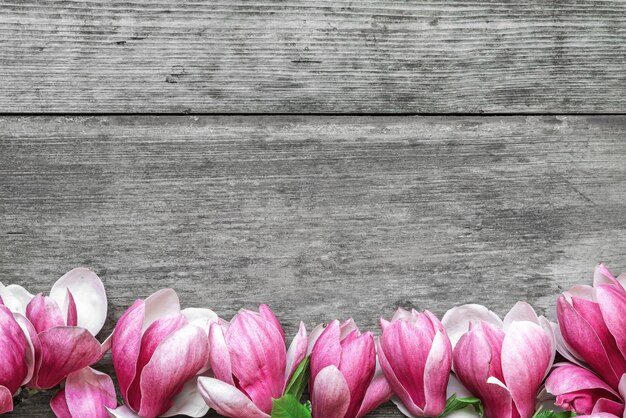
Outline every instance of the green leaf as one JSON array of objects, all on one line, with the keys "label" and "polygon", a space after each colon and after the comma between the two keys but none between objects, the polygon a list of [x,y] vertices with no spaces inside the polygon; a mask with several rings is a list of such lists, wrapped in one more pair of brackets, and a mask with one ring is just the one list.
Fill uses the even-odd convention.
[{"label": "green leaf", "polygon": [[310,356],[307,356],[298,366],[293,375],[285,391],[285,394],[293,395],[296,399],[300,399],[303,393],[308,381],[310,368],[309,369],[310,360]]},{"label": "green leaf", "polygon": [[311,418],[311,412],[308,406],[299,402],[297,398],[290,394],[288,394],[279,399],[274,399],[272,403],[273,405],[271,414],[271,418]]},{"label": "green leaf", "polygon": [[540,408],[533,416],[533,418],[568,418],[575,417],[576,413],[564,411],[566,412],[556,412],[548,410],[543,410]]},{"label": "green leaf", "polygon": [[446,401],[446,406],[443,412],[439,417],[444,417],[452,412],[460,410],[465,408],[471,405],[481,417],[485,414],[480,399],[472,397],[462,398],[458,398],[455,393]]}]

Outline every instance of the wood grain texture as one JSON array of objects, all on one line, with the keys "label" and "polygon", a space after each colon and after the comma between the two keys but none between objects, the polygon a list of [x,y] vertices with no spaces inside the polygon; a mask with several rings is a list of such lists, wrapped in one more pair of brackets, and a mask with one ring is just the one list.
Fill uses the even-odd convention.
[{"label": "wood grain texture", "polygon": [[[170,285],[178,291],[184,306],[209,307],[228,319],[241,307],[252,308],[267,301],[292,336],[300,319],[308,326],[351,315],[363,329],[377,330],[378,317],[390,315],[396,306],[429,308],[439,315],[454,305],[480,301],[503,315],[516,300],[529,300],[540,313],[553,317],[552,305],[556,294],[574,283],[590,281],[595,262],[604,261],[617,272],[626,271],[626,117],[404,117],[186,117],[0,117],[0,282],[25,284],[32,292],[47,292],[55,279],[79,264],[94,269],[105,283],[111,307],[104,335],[133,300]],[[45,395],[18,406],[17,416],[46,416]],[[372,417],[400,417],[393,406],[387,406]],[[103,370],[111,370],[107,359]]]},{"label": "wood grain texture", "polygon": [[187,0],[72,1],[0,0],[0,112],[91,112],[286,113],[509,112],[623,112],[626,108],[626,2],[619,0],[546,1],[458,0],[281,1],[271,2],[232,0],[211,1]]}]

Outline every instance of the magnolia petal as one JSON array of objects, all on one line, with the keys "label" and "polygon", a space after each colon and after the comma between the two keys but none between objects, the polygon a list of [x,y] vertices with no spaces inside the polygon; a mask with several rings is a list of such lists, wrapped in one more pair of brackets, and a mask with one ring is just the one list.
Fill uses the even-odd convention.
[{"label": "magnolia petal", "polygon": [[6,306],[12,311],[26,316],[26,308],[28,304],[34,296],[21,286],[12,284],[5,286],[0,282],[0,302]]},{"label": "magnolia petal", "polygon": [[390,400],[393,394],[393,391],[382,370],[379,364],[377,364],[376,372],[372,380],[367,389],[356,418],[362,417],[375,409],[384,403]]},{"label": "magnolia petal", "polygon": [[128,391],[136,376],[136,368],[141,346],[142,332],[145,310],[145,302],[141,300],[137,300],[119,319],[111,336],[112,359],[122,397],[127,404],[129,401]]},{"label": "magnolia petal", "polygon": [[324,330],[316,341],[311,353],[310,374],[312,383],[314,383],[316,375],[324,368],[330,365],[339,366],[341,356],[340,331],[339,321],[333,320]]},{"label": "magnolia petal", "polygon": [[340,326],[340,339],[342,340],[344,339],[356,329],[358,333],[358,328],[353,318],[348,318],[347,320],[343,322]]},{"label": "magnolia petal", "polygon": [[41,345],[36,331],[33,326],[24,315],[15,312],[13,315],[23,332],[27,340],[28,345],[25,356],[25,359],[28,371],[21,385],[27,384],[32,378],[35,373],[36,361],[41,352]]},{"label": "magnolia petal", "polygon": [[164,413],[172,407],[174,398],[181,390],[185,382],[193,378],[206,363],[208,354],[208,343],[206,334],[198,327],[188,324],[169,335],[157,348],[141,374],[141,407],[138,415],[145,416],[158,416]]},{"label": "magnolia petal", "polygon": [[593,284],[595,288],[602,285],[610,284],[609,285],[619,284],[618,280],[615,277],[608,269],[604,264],[598,264],[594,272]]},{"label": "magnolia petal", "polygon": [[293,374],[299,365],[305,358],[308,344],[307,337],[306,328],[303,322],[301,320],[298,333],[294,337],[287,351],[286,356],[285,381],[285,389]]},{"label": "magnolia petal", "polygon": [[504,380],[521,417],[530,417],[534,414],[536,405],[536,397],[547,370],[550,368],[553,355],[553,348],[551,340],[540,325],[529,321],[514,321],[510,325],[503,342],[501,358]]},{"label": "magnolia petal", "polygon": [[94,337],[101,330],[106,320],[107,312],[107,298],[104,286],[100,278],[92,271],[86,268],[79,267],[71,270],[58,279],[51,289],[50,296],[64,311],[67,306],[66,295],[68,289],[74,298],[76,304],[77,320],[77,325],[88,330]]},{"label": "magnolia petal", "polygon": [[314,418],[344,418],[348,410],[351,400],[351,394],[348,385],[341,372],[335,366],[331,365],[320,370],[316,378],[316,384],[311,394],[312,410],[312,414]]},{"label": "magnolia petal", "polygon": [[445,408],[446,402],[446,391],[450,374],[452,359],[452,350],[450,342],[447,336],[442,331],[437,331],[428,355],[424,371],[424,391],[426,403],[424,409],[424,413],[428,416],[437,416],[441,414]]},{"label": "magnolia petal", "polygon": [[220,415],[232,418],[270,418],[270,415],[263,412],[243,393],[233,386],[219,380],[208,377],[200,377],[198,380],[198,388],[206,403]]},{"label": "magnolia petal", "polygon": [[259,308],[259,314],[264,318],[275,326],[280,333],[284,341],[284,331],[280,323],[274,313],[269,307],[269,306],[265,304],[261,304]]},{"label": "magnolia petal", "polygon": [[65,391],[64,387],[58,391],[50,401],[50,407],[57,418],[73,418],[66,401]]},{"label": "magnolia petal", "polygon": [[48,297],[43,296],[39,294],[30,301],[26,309],[26,316],[33,325],[37,332],[40,333],[56,326],[65,326],[65,321],[62,312],[56,301]]},{"label": "magnolia petal", "polygon": [[566,359],[570,362],[577,365],[583,367],[583,361],[579,354],[575,352],[575,351],[564,339],[558,324],[550,321],[550,325],[553,331],[555,338],[556,346],[556,350]]},{"label": "magnolia petal", "polygon": [[614,286],[604,285],[596,287],[596,294],[599,306],[605,323],[610,332],[613,337],[622,356],[626,359],[626,292]]},{"label": "magnolia petal", "polygon": [[41,364],[33,386],[42,389],[48,389],[55,386],[69,374],[96,363],[101,358],[100,344],[87,329],[75,327],[55,327],[38,334],[41,345]]},{"label": "magnolia petal", "polygon": [[404,414],[408,416],[417,415],[423,415],[423,410],[415,404],[411,396],[400,381],[397,376],[384,350],[382,343],[382,338],[376,339],[377,355],[380,367],[384,374],[389,385],[395,395],[392,400]]},{"label": "magnolia petal", "polygon": [[325,324],[318,324],[318,325],[314,327],[312,331],[309,334],[308,338],[308,342],[307,355],[311,354],[314,346],[318,339],[325,329]]},{"label": "magnolia petal", "polygon": [[342,350],[340,363],[338,368],[343,376],[347,384],[350,391],[350,404],[347,415],[351,417],[356,416],[363,400],[368,387],[376,371],[376,355],[374,338],[372,333],[368,332],[358,335],[358,330],[355,330],[341,342]]},{"label": "magnolia petal", "polygon": [[218,322],[219,318],[217,314],[213,311],[209,309],[203,308],[187,308],[180,311],[187,319],[190,324],[197,326],[204,330],[207,335],[208,335],[210,325],[214,322]]},{"label": "magnolia petal", "polygon": [[198,376],[186,382],[179,394],[175,396],[173,405],[168,411],[160,416],[167,417],[178,415],[183,415],[193,417],[204,417],[210,409],[204,400],[198,389]]},{"label": "magnolia petal", "polygon": [[108,417],[107,408],[115,408],[117,404],[115,389],[112,380],[108,375],[95,370],[89,367],[87,367],[76,372],[70,373],[66,380],[64,391],[65,402],[72,417],[83,417],[104,418]]},{"label": "magnolia petal", "polygon": [[179,299],[176,293],[173,289],[167,288],[166,289],[162,289],[154,293],[145,299],[145,313],[142,330],[142,333],[155,321],[160,318],[181,313]]},{"label": "magnolia petal", "polygon": [[0,386],[5,387],[12,393],[16,393],[25,380],[29,373],[29,365],[27,361],[27,356],[30,349],[28,340],[22,329],[16,320],[13,314],[8,307],[0,305],[0,363],[2,372],[0,374]]},{"label": "magnolia petal", "polygon": [[13,411],[13,400],[11,392],[9,389],[3,386],[0,386],[0,414],[1,414]]},{"label": "magnolia petal", "polygon": [[514,321],[528,321],[540,325],[539,318],[535,311],[530,304],[526,303],[527,302],[518,301],[509,312],[508,312],[503,321],[503,328],[506,332],[510,326]]},{"label": "magnolia petal", "polygon": [[502,320],[493,312],[481,305],[475,304],[467,304],[452,308],[446,312],[441,321],[450,340],[453,350],[461,336],[469,330],[470,323],[475,323],[482,321],[495,325],[502,328]]},{"label": "magnolia petal", "polygon": [[125,405],[122,405],[117,408],[113,409],[114,408],[106,408],[110,417],[113,418],[141,418],[140,416],[135,413],[129,408]]},{"label": "magnolia petal", "polygon": [[231,360],[228,348],[226,344],[224,334],[221,325],[218,323],[212,323],[209,330],[209,361],[215,377],[220,380],[229,384],[234,385],[232,373]]}]

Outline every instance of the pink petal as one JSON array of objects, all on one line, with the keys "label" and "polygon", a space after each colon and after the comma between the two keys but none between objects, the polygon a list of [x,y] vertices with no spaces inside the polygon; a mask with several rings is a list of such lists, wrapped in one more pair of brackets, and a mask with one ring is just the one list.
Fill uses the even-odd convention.
[{"label": "pink petal", "polygon": [[325,325],[323,324],[318,324],[318,325],[314,327],[312,331],[309,333],[308,342],[307,355],[310,355],[312,351],[315,344],[325,329]]},{"label": "pink petal", "polygon": [[241,311],[232,321],[225,335],[226,344],[229,348],[233,375],[237,377],[240,386],[263,412],[270,413],[272,406],[272,398],[280,398],[284,385],[284,376],[286,365],[286,351],[283,337],[274,323],[259,315],[246,311]]},{"label": "pink petal", "polygon": [[28,346],[26,350],[25,359],[28,371],[21,385],[24,385],[30,382],[36,371],[37,359],[40,360],[41,346],[37,333],[33,326],[23,314],[15,313],[13,315],[23,332],[27,340]]},{"label": "pink petal", "polygon": [[503,321],[503,328],[506,332],[511,324],[515,321],[528,321],[540,325],[539,318],[534,310],[530,304],[523,302],[519,301],[514,305],[512,309],[508,312]]},{"label": "pink petal", "polygon": [[339,366],[342,351],[340,341],[340,326],[338,321],[334,320],[327,326],[316,341],[311,353],[310,373],[311,379],[311,386],[313,386],[316,375],[324,368],[330,365]]},{"label": "pink petal", "polygon": [[425,366],[423,379],[424,383],[424,390],[425,402],[424,413],[428,416],[437,416],[441,414],[445,408],[446,400],[446,391],[450,374],[452,359],[452,350],[450,341],[444,332],[438,331],[432,343]]},{"label": "pink petal", "polygon": [[87,367],[76,372],[70,373],[67,378],[64,389],[66,405],[72,417],[78,418],[82,417],[105,418],[109,416],[106,408],[115,408],[117,403],[114,385],[110,377],[105,374],[88,367]]},{"label": "pink petal", "polygon": [[377,408],[382,404],[390,400],[393,394],[393,391],[380,366],[377,364],[375,375],[368,387],[362,403],[356,418],[360,418]]},{"label": "pink petal", "polygon": [[198,389],[198,377],[195,377],[185,383],[180,393],[174,397],[174,401],[172,407],[165,413],[160,416],[167,417],[178,415],[184,415],[192,417],[204,417],[209,410],[209,407],[204,400]]},{"label": "pink petal", "polygon": [[29,366],[27,358],[30,348],[26,335],[14,317],[12,312],[6,306],[0,305],[0,363],[1,367],[0,380],[0,386],[4,387],[14,394],[25,381],[29,373]]},{"label": "pink petal", "polygon": [[502,320],[494,313],[482,305],[474,304],[468,304],[455,307],[446,312],[441,321],[451,342],[453,349],[463,334],[468,331],[470,323],[476,323],[483,321],[494,325],[498,327],[502,327]]},{"label": "pink petal", "polygon": [[190,324],[197,326],[204,330],[208,336],[210,325],[214,322],[219,322],[219,318],[217,314],[210,309],[202,308],[187,308],[180,311],[187,319]]},{"label": "pink petal", "polygon": [[212,323],[209,330],[209,359],[213,373],[216,378],[229,384],[234,385],[232,374],[231,361],[229,352],[225,340],[222,328],[219,323]]},{"label": "pink petal", "polygon": [[172,315],[178,314],[181,312],[179,300],[176,293],[173,289],[167,288],[166,289],[162,289],[154,293],[145,299],[145,315],[142,329],[142,333],[155,321],[160,318]]},{"label": "pink petal", "polygon": [[55,386],[70,373],[77,371],[98,361],[101,357],[100,344],[86,329],[75,327],[55,327],[38,334],[41,345],[41,365],[33,387],[44,389],[48,389]]},{"label": "pink petal", "polygon": [[626,358],[626,292],[620,290],[613,286],[602,285],[596,288],[596,294],[601,312],[606,326],[615,340],[617,346],[623,358]]},{"label": "pink petal", "polygon": [[308,344],[306,329],[304,324],[301,320],[298,333],[295,336],[287,351],[286,358],[285,381],[285,387],[289,382],[293,374],[297,368],[304,359],[305,358]]},{"label": "pink petal", "polygon": [[357,328],[356,324],[352,318],[348,318],[347,320],[343,322],[340,326],[340,339],[342,340],[344,339],[355,330],[359,331],[358,330],[358,326]]},{"label": "pink petal", "polygon": [[[568,343],[587,363],[591,368],[603,377],[603,378],[612,385],[617,385],[617,377],[612,367],[606,351],[599,336],[587,320],[567,301],[565,297],[561,296],[558,300],[557,305],[557,313],[560,329],[563,337]],[[578,299],[577,307],[591,315],[592,309],[586,309],[590,306],[583,304],[582,299]],[[596,323],[599,329],[600,324]]]},{"label": "pink petal", "polygon": [[545,332],[541,326],[533,322],[525,321],[515,321],[510,324],[502,346],[502,369],[505,382],[521,417],[531,417],[535,412],[537,393],[547,371],[550,367],[553,355],[553,349],[550,337]]},{"label": "pink petal", "polygon": [[186,317],[180,313],[176,315],[160,318],[155,321],[147,328],[142,337],[140,350],[136,365],[135,378],[128,390],[128,404],[131,409],[139,411],[142,400],[142,394],[140,382],[143,381],[142,372],[145,367],[151,359],[158,346],[169,336],[186,325],[187,321]]},{"label": "pink petal", "polygon": [[274,324],[282,336],[282,337],[284,341],[284,332],[282,326],[273,312],[266,304],[261,304],[259,308],[259,312],[261,316],[271,323]]},{"label": "pink petal", "polygon": [[357,336],[359,330],[354,330],[350,335],[355,337],[348,336],[341,344],[342,348],[341,360],[338,368],[342,374],[347,384],[350,391],[350,404],[347,415],[349,417],[354,417],[357,415],[368,387],[374,375],[376,368],[376,356],[374,339],[372,332],[367,332],[361,335]]},{"label": "pink petal", "polygon": [[76,304],[77,320],[77,326],[85,328],[93,335],[98,334],[105,322],[107,314],[107,299],[105,290],[102,282],[98,276],[92,271],[86,268],[76,268],[63,275],[52,287],[50,293],[50,297],[57,302],[58,306],[62,307],[66,306],[66,290],[70,291]]},{"label": "pink petal", "polygon": [[13,411],[13,401],[11,391],[4,386],[0,386],[0,414],[1,414]]},{"label": "pink petal", "polygon": [[206,334],[198,327],[191,325],[186,325],[168,336],[156,349],[149,362],[143,369],[141,376],[141,407],[138,415],[145,416],[159,416],[172,407],[174,397],[181,391],[184,384],[195,376],[207,361],[208,351],[208,340]]},{"label": "pink petal", "polygon": [[316,377],[316,385],[311,394],[312,410],[312,414],[313,418],[343,418],[347,416],[347,412],[351,401],[350,391],[347,383],[342,374],[336,367],[331,365],[319,371]]},{"label": "pink petal", "polygon": [[243,393],[233,386],[219,380],[207,377],[200,377],[198,380],[198,388],[206,403],[220,415],[233,418],[269,418],[270,416],[258,409],[256,405]]},{"label": "pink petal", "polygon": [[136,366],[140,351],[145,309],[145,303],[141,300],[137,300],[120,318],[111,337],[112,359],[116,374],[121,394],[125,402],[129,402],[128,392],[130,387],[136,376]]},{"label": "pink petal", "polygon": [[598,264],[595,269],[593,282],[595,287],[606,284],[612,285],[615,284],[619,284],[617,280],[611,272],[607,269],[605,265],[601,264]]},{"label": "pink petal", "polygon": [[77,326],[78,322],[77,305],[76,307],[75,301],[71,292],[68,288],[67,290],[67,304],[66,317],[65,321],[67,326]]},{"label": "pink petal", "polygon": [[512,408],[512,400],[508,391],[496,385],[487,382],[492,376],[502,380],[500,353],[504,336],[504,332],[495,326],[486,322],[481,322],[460,338],[453,352],[453,358],[456,376],[469,391],[483,401],[487,418],[498,418],[510,416]]},{"label": "pink petal", "polygon": [[13,284],[5,286],[0,282],[0,302],[8,307],[12,311],[26,316],[26,308],[29,302],[34,296],[21,286]]},{"label": "pink petal", "polygon": [[57,418],[72,418],[72,416],[66,401],[65,390],[66,389],[62,388],[53,397],[50,402],[50,407]]},{"label": "pink petal", "polygon": [[115,418],[142,418],[125,405],[123,405],[114,409],[112,408],[106,408],[108,412],[110,417]]},{"label": "pink petal", "polygon": [[65,322],[59,305],[52,299],[39,294],[32,299],[27,306],[26,311],[26,315],[29,321],[31,322],[38,333],[42,332],[56,326],[64,326]]}]

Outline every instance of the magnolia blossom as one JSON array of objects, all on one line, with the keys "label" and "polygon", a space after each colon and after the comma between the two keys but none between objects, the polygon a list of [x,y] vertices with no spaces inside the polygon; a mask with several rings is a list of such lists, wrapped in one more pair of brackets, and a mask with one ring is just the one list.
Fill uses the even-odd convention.
[{"label": "magnolia blossom", "polygon": [[538,317],[530,305],[519,301],[506,316],[504,322],[495,314],[483,306],[471,304],[453,308],[444,315],[442,322],[450,338],[453,348],[453,367],[457,378],[472,394],[482,400],[487,418],[531,418],[535,412],[540,386],[551,367],[555,356],[555,341],[550,323],[543,317]]},{"label": "magnolia blossom", "polygon": [[139,299],[126,311],[118,321],[111,337],[112,358],[120,389],[125,405],[113,410],[109,410],[111,415],[118,418],[139,416],[148,418],[181,414],[196,417],[204,416],[209,409],[198,393],[196,387],[196,377],[208,370],[208,338],[207,331],[210,324],[218,321],[217,315],[209,309],[186,309],[181,311],[178,297],[172,289],[162,289],[144,300]]},{"label": "magnolia blossom", "polygon": [[109,415],[106,408],[115,408],[117,404],[115,389],[111,378],[105,374],[88,367],[71,373],[66,378],[64,387],[54,396],[50,403],[51,408],[58,418],[80,418],[84,417],[97,418],[107,418]]},{"label": "magnolia blossom", "polygon": [[411,417],[430,417],[440,415],[445,408],[447,398],[446,393],[452,361],[452,349],[448,337],[439,320],[430,312],[419,313],[414,310],[410,312],[399,308],[392,318],[391,323],[381,318],[382,335],[377,344],[378,357],[384,373],[396,396],[392,399],[404,415]]},{"label": "magnolia blossom", "polygon": [[20,322],[33,349],[35,362],[32,377],[28,384],[31,388],[46,389],[56,386],[69,374],[95,363],[101,358],[102,352],[100,344],[94,337],[101,329],[106,319],[107,301],[103,284],[95,273],[85,268],[76,268],[62,276],[51,288],[50,296],[37,295],[33,296],[20,286],[14,285],[4,286],[0,284],[0,298],[3,304],[12,310]]},{"label": "magnolia blossom", "polygon": [[322,331],[318,328],[313,332],[311,356],[309,392],[311,396],[313,418],[360,418],[391,398],[392,391],[380,367],[377,367],[375,341],[371,331],[361,334],[353,320],[349,320],[341,324],[335,319]]},{"label": "magnolia blossom", "polygon": [[13,314],[7,307],[0,305],[0,363],[2,366],[2,371],[0,374],[0,413],[9,412],[13,410],[13,397],[22,385],[26,384],[32,377],[35,365],[34,360],[34,350],[21,325]]},{"label": "magnolia blossom", "polygon": [[285,346],[284,332],[274,313],[265,305],[261,305],[258,312],[242,310],[234,316],[230,323],[224,322],[211,324],[209,333],[210,345],[210,362],[214,378],[202,377],[198,379],[198,387],[208,405],[222,415],[233,418],[269,418],[272,408],[272,399],[277,399],[282,396],[295,370],[305,357],[307,349],[306,329],[302,323],[288,350]]},{"label": "magnolia blossom", "polygon": [[596,268],[593,286],[580,285],[573,287],[558,298],[557,307],[558,327],[556,328],[558,351],[573,364],[560,364],[551,374],[546,383],[547,390],[556,396],[557,402],[562,408],[582,414],[598,414],[605,413],[626,417],[625,407],[626,391],[626,274],[615,278],[602,264]]}]

